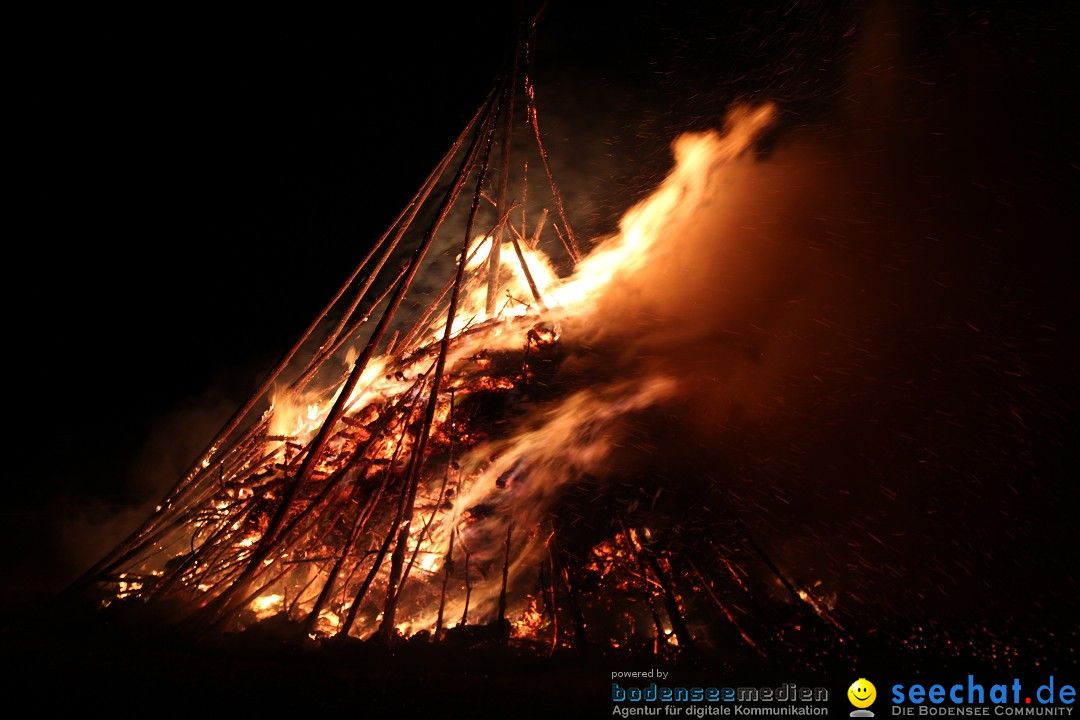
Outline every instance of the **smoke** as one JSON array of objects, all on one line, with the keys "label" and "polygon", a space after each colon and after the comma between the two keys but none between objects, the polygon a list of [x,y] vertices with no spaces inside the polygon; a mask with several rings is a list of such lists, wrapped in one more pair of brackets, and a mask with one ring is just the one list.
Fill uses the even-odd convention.
[{"label": "smoke", "polygon": [[9,603],[56,593],[116,547],[152,513],[157,502],[187,469],[208,440],[217,432],[235,408],[236,400],[228,396],[221,387],[214,387],[156,419],[131,465],[126,470],[126,481],[113,498],[105,498],[70,492],[52,499],[48,506],[39,511],[28,511],[15,527],[28,534],[40,534],[27,528],[47,526],[49,542],[24,559],[25,566],[18,569],[24,581],[4,599]]},{"label": "smoke", "polygon": [[[580,351],[573,362],[584,375],[606,366],[615,377],[641,377],[662,373],[678,378],[678,403],[688,412],[696,436],[734,421],[751,422],[766,419],[784,408],[789,413],[799,399],[793,380],[807,377],[825,352],[817,327],[841,320],[857,294],[842,274],[842,261],[832,250],[824,219],[832,212],[839,185],[835,169],[823,162],[825,155],[795,141],[764,156],[754,147],[774,116],[772,106],[733,109],[725,131],[683,135],[672,145],[677,165],[659,191],[625,216],[618,239],[638,232],[650,236],[648,247],[614,275],[588,316],[568,323]],[[582,273],[594,272],[585,261]]]},{"label": "smoke", "polygon": [[[466,473],[480,472],[457,507],[464,509],[492,502],[501,504],[519,527],[542,527],[571,489],[590,479],[612,482],[631,467],[659,469],[674,457],[703,455],[700,447],[684,445],[686,438],[701,442],[705,436],[695,428],[701,416],[720,423],[742,409],[769,415],[769,395],[781,370],[763,360],[771,340],[782,335],[793,293],[806,291],[813,269],[785,246],[747,229],[751,218],[766,221],[789,210],[773,190],[768,208],[750,199],[780,179],[753,156],[756,142],[774,119],[772,105],[733,109],[724,131],[683,135],[673,145],[676,165],[656,190],[622,217],[617,234],[600,241],[569,277],[550,292],[566,310],[551,313],[562,318],[563,342],[568,355],[555,382],[569,390],[567,396],[527,418],[517,432],[473,451],[463,464]],[[644,442],[626,442],[656,408],[683,408],[667,429],[677,440],[647,431]],[[496,547],[497,533],[481,526],[472,529],[466,542],[472,546]],[[534,541],[517,559],[517,566],[529,568],[540,545]]]},{"label": "smoke", "polygon": [[[1032,288],[1030,257],[1018,262],[1019,234],[1057,222],[1038,212],[1045,201],[1037,182],[1043,167],[1009,145],[1012,117],[982,95],[983,83],[1002,80],[979,62],[999,59],[969,36],[942,44],[929,59],[904,41],[911,21],[879,8],[865,15],[839,104],[814,128],[779,122],[773,135],[763,136],[770,113],[764,106],[736,106],[722,131],[685,135],[674,142],[675,167],[658,190],[624,216],[616,236],[601,240],[567,285],[587,285],[611,270],[604,258],[635,242],[632,262],[621,262],[586,314],[564,319],[563,343],[568,355],[557,381],[575,391],[529,420],[511,438],[480,449],[467,467],[487,469],[462,506],[495,496],[496,479],[511,484],[506,502],[518,522],[542,522],[583,478],[598,485],[636,482],[651,495],[663,491],[684,518],[718,498],[799,580],[839,592],[847,609],[863,604],[899,613],[968,612],[978,596],[995,592],[1003,608],[1021,607],[1026,592],[1015,581],[1032,573],[1028,550],[1052,556],[1067,532],[1053,473],[1064,443],[1057,420],[1066,410],[1051,391],[1063,368],[1056,352],[1057,312]],[[1046,563],[1050,581],[1038,591],[1047,596],[1076,582]]]}]

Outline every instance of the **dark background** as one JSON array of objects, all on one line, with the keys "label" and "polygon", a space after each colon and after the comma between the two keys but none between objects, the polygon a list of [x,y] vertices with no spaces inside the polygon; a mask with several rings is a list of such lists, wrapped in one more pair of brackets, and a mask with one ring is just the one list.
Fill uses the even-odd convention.
[{"label": "dark background", "polygon": [[[481,100],[505,53],[513,7],[492,2],[425,8],[389,4],[380,19],[191,15],[49,17],[27,19],[20,33],[8,103],[16,188],[5,289],[10,354],[8,458],[3,518],[5,602],[56,590],[138,520],[318,309],[411,194]],[[825,132],[838,112],[858,98],[859,78],[884,77],[901,87],[897,104],[881,109],[875,122],[938,128],[943,136],[907,156],[903,147],[883,148],[902,176],[935,178],[919,194],[951,193],[946,213],[967,239],[955,252],[967,272],[987,280],[979,295],[1011,311],[987,313],[1003,354],[1024,359],[1039,401],[1020,408],[1025,458],[998,466],[993,505],[1019,504],[1026,522],[1052,529],[1009,559],[1010,579],[1052,585],[1059,596],[1076,590],[1076,557],[1068,529],[1076,508],[1075,458],[1069,426],[1076,396],[1073,347],[1075,199],[1078,159],[1075,134],[1076,64],[1066,49],[1076,36],[1075,16],[998,2],[960,10],[938,2],[883,12],[875,4],[787,3],[554,4],[539,34],[537,75],[541,102],[548,98],[551,154],[583,158],[563,167],[579,210],[580,235],[602,232],[661,176],[669,162],[668,143],[681,130],[717,127],[735,100],[772,98],[784,109],[779,130]],[[979,417],[1006,364],[989,363],[962,377],[955,393],[972,397],[971,417]],[[895,41],[899,67],[868,60],[858,44],[866,28]]]}]

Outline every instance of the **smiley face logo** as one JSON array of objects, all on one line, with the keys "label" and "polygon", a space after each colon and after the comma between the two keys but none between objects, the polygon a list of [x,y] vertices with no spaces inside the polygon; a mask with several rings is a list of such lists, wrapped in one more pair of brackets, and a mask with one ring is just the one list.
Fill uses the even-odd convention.
[{"label": "smiley face logo", "polygon": [[866,708],[873,704],[876,698],[876,688],[872,683],[864,678],[860,678],[849,686],[847,693],[848,698],[852,705],[857,708]]}]

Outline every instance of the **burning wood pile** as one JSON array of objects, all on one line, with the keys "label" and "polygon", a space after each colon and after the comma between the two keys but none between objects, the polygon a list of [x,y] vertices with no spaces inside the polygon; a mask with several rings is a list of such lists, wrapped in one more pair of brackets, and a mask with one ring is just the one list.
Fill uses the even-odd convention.
[{"label": "burning wood pile", "polygon": [[[674,381],[669,373],[597,377],[567,361],[589,343],[582,329],[595,322],[618,323],[618,317],[599,318],[608,290],[649,262],[662,226],[697,207],[713,170],[746,153],[773,116],[769,106],[743,111],[725,132],[686,136],[676,143],[677,165],[656,191],[626,214],[616,235],[597,241],[587,254],[578,245],[544,152],[531,78],[522,78],[527,124],[546,182],[542,193],[510,192],[511,143],[518,74],[515,61],[411,201],[317,317],[139,529],[87,574],[85,581],[105,590],[106,601],[162,603],[194,630],[238,630],[272,616],[285,616],[314,638],[350,636],[393,642],[409,637],[520,642],[545,652],[590,646],[669,653],[690,651],[697,644],[757,643],[751,628],[762,621],[748,598],[763,592],[760,568],[794,600],[831,619],[826,601],[785,575],[727,510],[721,496],[705,488],[692,513],[671,504],[660,487],[608,462],[615,447],[635,441],[625,419],[670,398]],[[456,207],[467,218],[452,239],[456,269],[440,290],[416,303],[414,280],[433,274]],[[556,246],[565,257],[554,261],[541,248]],[[554,209],[537,208],[537,194]],[[434,217],[421,229],[417,217]]]}]

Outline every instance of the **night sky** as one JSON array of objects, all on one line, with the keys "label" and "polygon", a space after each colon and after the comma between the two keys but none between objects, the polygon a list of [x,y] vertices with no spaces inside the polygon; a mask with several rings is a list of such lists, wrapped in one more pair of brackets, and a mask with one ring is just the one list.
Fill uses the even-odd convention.
[{"label": "night sky", "polygon": [[[324,18],[183,16],[35,18],[22,31],[11,101],[16,189],[5,295],[11,360],[9,457],[3,518],[4,580],[24,589],[4,601],[57,589],[123,533],[170,484],[319,308],[409,197],[484,96],[511,40],[512,2],[423,9],[400,3],[387,6],[385,23]],[[902,11],[824,3],[613,4],[602,7],[555,2],[541,28],[537,48],[538,93],[550,100],[550,149],[577,157],[562,164],[582,236],[603,232],[667,170],[669,141],[682,130],[716,127],[736,100],[774,99],[783,110],[775,141],[798,129],[842,147],[862,129],[836,122],[849,106],[875,95],[859,83],[892,84],[891,100],[864,117],[896,129],[879,164],[900,178],[926,179],[887,190],[940,207],[933,218],[953,242],[936,261],[966,277],[955,296],[913,295],[902,300],[917,306],[938,302],[992,323],[977,330],[992,339],[963,351],[989,352],[994,360],[954,376],[969,415],[949,439],[966,458],[985,443],[964,433],[986,431],[985,400],[998,392],[1004,358],[1020,358],[1035,400],[1015,406],[1024,458],[985,479],[994,503],[1014,503],[1047,533],[1016,551],[1008,571],[1059,572],[1048,584],[1066,593],[1077,590],[1076,550],[1068,548],[1077,495],[1069,424],[1074,411],[1075,201],[1078,158],[1075,134],[1076,66],[1065,47],[1076,37],[1076,17],[992,3],[962,11],[942,2]],[[878,62],[860,41],[867,27],[893,42],[899,69]],[[1023,491],[1007,496],[992,488],[1007,475]]]}]

